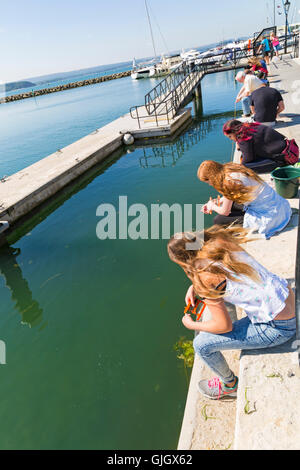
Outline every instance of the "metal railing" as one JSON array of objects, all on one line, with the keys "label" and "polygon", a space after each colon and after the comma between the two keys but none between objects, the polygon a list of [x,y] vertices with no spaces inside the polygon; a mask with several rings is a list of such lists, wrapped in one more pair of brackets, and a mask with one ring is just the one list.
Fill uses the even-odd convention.
[{"label": "metal railing", "polygon": [[[243,49],[229,49],[216,54],[212,54],[204,58],[199,63],[184,63],[180,65],[145,95],[145,105],[135,106],[130,108],[131,117],[138,120],[139,129],[141,129],[140,119],[154,119],[156,126],[159,126],[159,121],[165,120],[169,124],[171,119],[176,115],[178,111],[186,102],[197,87],[204,76],[208,74],[240,68],[242,60],[250,58],[257,54],[258,44],[258,38],[267,31],[271,31],[275,28],[265,28],[259,35],[250,49],[247,46]],[[294,56],[297,56],[297,49],[299,46],[299,40],[298,35],[292,34],[289,38],[289,47]],[[281,45],[285,44],[285,36],[279,39]]]},{"label": "metal railing", "polygon": [[277,29],[276,25],[271,27],[265,28],[259,33],[255,33],[255,38],[253,42],[253,49],[255,55],[256,53],[258,48],[265,35],[269,36],[272,32],[276,35]]},{"label": "metal railing", "polygon": [[190,64],[184,63],[178,66],[174,71],[169,74],[157,85],[145,95],[145,105],[136,106],[130,107],[130,114],[133,119],[138,119],[140,129],[140,119],[153,118],[157,126],[162,117],[169,123],[183,104],[198,86],[203,77],[207,74],[239,68],[242,60],[252,56],[252,49],[237,50],[235,49],[210,55],[205,58],[199,64]]},{"label": "metal railing", "polygon": [[[219,53],[210,55],[202,59],[200,63],[184,63],[178,66],[174,71],[169,74],[157,85],[145,95],[145,106],[149,114],[153,113],[155,110],[164,99],[168,99],[173,93],[173,98],[180,102],[180,98],[186,95],[190,88],[194,88],[206,73],[224,70],[224,64],[230,64],[231,68],[237,67],[241,60],[253,56],[252,51],[246,48],[241,50],[233,49],[228,49]],[[177,92],[174,96],[175,89]]]}]

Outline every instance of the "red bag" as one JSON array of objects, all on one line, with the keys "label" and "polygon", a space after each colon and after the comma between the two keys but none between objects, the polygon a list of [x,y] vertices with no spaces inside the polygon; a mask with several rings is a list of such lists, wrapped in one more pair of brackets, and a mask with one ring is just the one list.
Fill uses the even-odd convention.
[{"label": "red bag", "polygon": [[295,140],[295,139],[290,140],[286,139],[287,145],[285,149],[282,153],[284,157],[285,161],[288,165],[293,165],[299,161],[299,148]]}]

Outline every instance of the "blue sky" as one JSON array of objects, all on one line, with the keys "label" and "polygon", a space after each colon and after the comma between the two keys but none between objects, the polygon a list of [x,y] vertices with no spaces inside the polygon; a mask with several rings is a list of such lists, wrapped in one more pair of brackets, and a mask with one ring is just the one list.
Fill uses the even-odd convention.
[{"label": "blue sky", "polygon": [[[153,55],[149,29],[143,0],[16,0],[9,2],[2,0],[0,23],[1,57],[0,81],[10,81],[35,76],[130,60],[134,57],[138,58]],[[267,17],[271,18],[273,9],[273,0],[147,0],[153,15],[152,20],[155,39],[158,53],[166,52],[166,48],[161,38],[155,17],[158,23],[170,51],[190,48],[222,40],[230,37],[245,36],[261,29],[267,25]],[[295,21],[300,21],[300,0],[292,0],[291,15]],[[285,18],[277,16],[278,24],[282,24]],[[281,0],[276,0],[276,4],[281,4]]]}]

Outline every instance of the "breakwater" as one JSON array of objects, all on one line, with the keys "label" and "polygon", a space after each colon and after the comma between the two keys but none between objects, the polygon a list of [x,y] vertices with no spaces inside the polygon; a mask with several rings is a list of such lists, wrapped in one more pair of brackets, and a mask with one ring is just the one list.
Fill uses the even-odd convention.
[{"label": "breakwater", "polygon": [[127,71],[123,72],[117,73],[111,75],[103,76],[86,80],[55,86],[50,88],[46,88],[38,90],[32,90],[24,93],[13,95],[8,96],[0,99],[0,103],[6,103],[39,96],[47,94],[54,93],[71,89],[95,84],[100,83],[107,81],[118,79],[130,76],[131,71]]}]

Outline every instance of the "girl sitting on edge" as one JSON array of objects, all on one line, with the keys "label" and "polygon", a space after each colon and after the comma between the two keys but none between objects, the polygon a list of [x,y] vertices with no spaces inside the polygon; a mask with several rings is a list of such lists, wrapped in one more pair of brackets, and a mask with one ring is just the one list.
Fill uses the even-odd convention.
[{"label": "girl sitting on edge", "polygon": [[[210,201],[202,207],[203,212],[207,214],[215,211],[220,215],[214,219],[214,224],[227,225],[235,221],[240,224],[245,228],[249,228],[255,230],[265,238],[269,238],[286,227],[290,220],[292,213],[289,202],[283,198],[266,183],[253,171],[241,165],[233,163],[220,164],[218,162],[206,160],[200,166],[197,173],[198,177],[201,181],[206,182],[215,188],[215,189],[224,196],[220,199],[220,206],[214,201]],[[232,213],[233,204],[235,203],[244,205],[244,211]]]},{"label": "girl sitting on edge", "polygon": [[[201,380],[198,384],[200,392],[208,398],[217,399],[228,396],[236,397],[238,379],[231,370],[220,351],[238,349],[253,349],[273,347],[285,343],[294,336],[296,329],[295,306],[295,297],[287,281],[270,272],[241,248],[241,244],[249,241],[247,230],[238,227],[223,229],[218,226],[214,226],[203,232],[178,234],[171,238],[168,244],[168,252],[170,259],[182,267],[192,283],[186,294],[186,304],[190,302],[194,305],[196,295],[200,296],[208,306],[212,317],[210,321],[196,322],[187,313],[182,320],[185,327],[201,333],[194,339],[194,350],[218,377],[211,380]],[[225,305],[225,301],[244,309],[247,316],[233,323]],[[190,250],[192,242],[197,242],[197,249]]]}]

